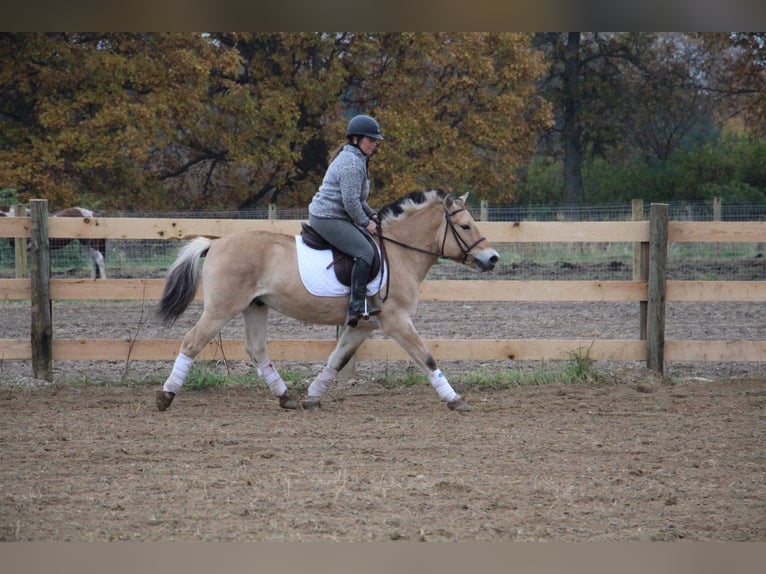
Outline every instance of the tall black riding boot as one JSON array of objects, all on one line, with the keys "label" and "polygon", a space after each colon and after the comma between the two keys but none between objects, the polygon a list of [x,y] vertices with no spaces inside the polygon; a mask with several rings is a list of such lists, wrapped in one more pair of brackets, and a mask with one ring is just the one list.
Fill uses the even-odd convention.
[{"label": "tall black riding boot", "polygon": [[376,315],[380,313],[380,309],[369,304],[367,299],[366,290],[370,268],[369,264],[360,258],[355,259],[351,274],[351,288],[349,309],[346,324],[353,327],[357,325],[360,318],[367,320],[371,316]]}]

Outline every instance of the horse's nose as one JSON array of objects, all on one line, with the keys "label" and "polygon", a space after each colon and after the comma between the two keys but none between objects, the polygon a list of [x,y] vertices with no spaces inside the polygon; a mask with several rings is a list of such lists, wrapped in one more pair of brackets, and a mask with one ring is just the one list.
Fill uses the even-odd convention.
[{"label": "horse's nose", "polygon": [[492,252],[494,253],[488,258],[482,258],[478,260],[480,267],[483,271],[492,271],[499,260],[499,256],[496,252]]}]

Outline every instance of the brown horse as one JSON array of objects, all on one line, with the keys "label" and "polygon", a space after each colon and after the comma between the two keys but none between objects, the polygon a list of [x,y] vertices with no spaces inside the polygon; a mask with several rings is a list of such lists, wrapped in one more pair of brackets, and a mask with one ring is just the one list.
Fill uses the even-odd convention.
[{"label": "brown horse", "polygon": [[[91,278],[96,279],[97,278],[106,279],[105,266],[106,240],[103,238],[81,238],[77,240],[82,248],[86,250],[90,260]],[[50,217],[69,217],[92,218],[96,216],[93,211],[80,207],[71,207],[52,213]],[[75,240],[74,238],[53,238],[49,240],[49,248],[52,250],[57,250],[65,247]],[[0,206],[0,217],[10,216],[10,208],[6,206]],[[8,241],[12,249],[15,245],[15,239],[9,237]]]},{"label": "brown horse", "polygon": [[[79,238],[78,241],[82,249],[86,250],[90,261],[91,278],[95,279],[99,278],[106,279],[105,266],[106,240],[103,238]],[[70,207],[53,213],[50,217],[68,217],[91,218],[95,217],[95,213],[88,209],[80,207]],[[76,240],[73,238],[55,238],[49,240],[49,245],[51,250],[61,249]]]},{"label": "brown horse", "polygon": [[164,324],[172,324],[187,308],[197,291],[201,258],[207,256],[201,274],[204,285],[204,305],[201,317],[185,335],[171,373],[156,397],[157,409],[165,411],[185,381],[194,358],[228,321],[240,314],[244,317],[247,353],[257,365],[257,369],[283,408],[320,409],[320,399],[328,386],[374,329],[378,328],[398,342],[425,373],[438,394],[451,410],[466,411],[471,409],[464,399],[454,391],[413,325],[412,316],[416,310],[420,284],[439,257],[454,260],[480,271],[491,271],[499,259],[498,254],[481,234],[465,205],[466,196],[456,198],[442,190],[415,191],[382,208],[379,213],[380,231],[377,243],[383,244],[388,262],[388,282],[374,297],[373,303],[382,310],[380,314],[344,330],[326,365],[310,385],[307,398],[302,402],[289,390],[267,355],[267,310],[273,309],[286,315],[313,324],[341,325],[345,321],[348,303],[347,296],[319,296],[311,294],[302,283],[296,251],[296,238],[289,235],[263,231],[242,232],[212,240],[199,236],[183,247],[167,275],[158,313]]}]

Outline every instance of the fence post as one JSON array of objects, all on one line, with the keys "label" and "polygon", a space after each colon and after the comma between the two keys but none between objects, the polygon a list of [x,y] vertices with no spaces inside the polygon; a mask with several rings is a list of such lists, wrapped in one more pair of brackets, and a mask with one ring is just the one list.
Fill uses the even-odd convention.
[{"label": "fence post", "polygon": [[48,205],[47,200],[32,199],[30,203],[31,215],[30,257],[31,267],[31,340],[33,376],[38,379],[52,381],[52,305],[50,297],[50,260],[48,224]]},{"label": "fence post", "polygon": [[[27,253],[27,238],[14,238],[15,270],[15,278],[25,278],[28,276]],[[24,207],[17,204],[10,207],[10,216],[20,217],[26,215]]]},{"label": "fence post", "polygon": [[[635,243],[633,250],[632,268],[633,274],[633,280],[637,281],[641,280],[641,243]],[[642,199],[633,199],[631,202],[631,221],[642,221],[644,218],[644,203]]]},{"label": "fence post", "polygon": [[268,206],[268,219],[270,220],[274,220],[279,219],[277,205],[274,203],[269,203]]},{"label": "fence post", "polygon": [[[713,221],[722,221],[722,197],[714,197],[712,206],[713,208]],[[716,256],[720,256],[721,244],[716,242]]]},{"label": "fence post", "polygon": [[[634,244],[632,262],[632,277],[633,281],[648,281],[649,242],[640,242]],[[647,323],[647,301],[640,301],[639,306],[639,339],[646,340],[647,336],[646,321]],[[640,221],[644,220],[644,201],[641,199],[633,199],[631,202],[631,212],[633,221]]]},{"label": "fence post", "polygon": [[713,221],[722,221],[722,197],[713,197]]},{"label": "fence post", "polygon": [[480,205],[480,215],[479,220],[482,221],[488,221],[489,219],[488,212],[488,208],[489,204],[487,200],[481,200]]},{"label": "fence post", "polygon": [[650,231],[647,316],[647,367],[662,374],[664,370],[664,345],[667,259],[668,219],[668,204],[654,204],[650,205]]}]

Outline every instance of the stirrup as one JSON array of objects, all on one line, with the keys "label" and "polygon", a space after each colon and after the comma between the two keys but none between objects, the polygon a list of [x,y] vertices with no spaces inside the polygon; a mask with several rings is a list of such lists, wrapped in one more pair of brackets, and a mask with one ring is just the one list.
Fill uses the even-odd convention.
[{"label": "stirrup", "polygon": [[346,325],[352,327],[357,327],[359,319],[368,320],[373,316],[378,315],[382,310],[369,304],[366,297],[364,303],[364,307],[362,311],[352,310],[352,307],[350,306],[347,314]]},{"label": "stirrup", "polygon": [[372,316],[378,315],[382,310],[369,304],[368,300],[365,296],[364,305],[364,309],[360,316],[362,319],[367,320]]}]

